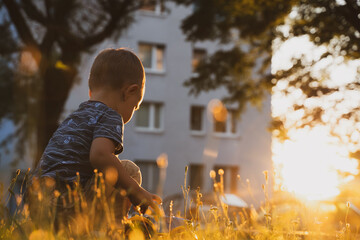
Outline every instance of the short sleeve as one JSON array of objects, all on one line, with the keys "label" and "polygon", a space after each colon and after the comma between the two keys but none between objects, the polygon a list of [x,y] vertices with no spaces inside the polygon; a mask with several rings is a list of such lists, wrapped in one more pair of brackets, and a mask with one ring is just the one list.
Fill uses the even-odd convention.
[{"label": "short sleeve", "polygon": [[95,126],[93,135],[93,139],[101,137],[111,139],[115,144],[115,154],[118,154],[122,152],[123,148],[123,121],[121,116],[115,112],[113,111],[107,111],[101,116],[97,120],[97,122]]}]

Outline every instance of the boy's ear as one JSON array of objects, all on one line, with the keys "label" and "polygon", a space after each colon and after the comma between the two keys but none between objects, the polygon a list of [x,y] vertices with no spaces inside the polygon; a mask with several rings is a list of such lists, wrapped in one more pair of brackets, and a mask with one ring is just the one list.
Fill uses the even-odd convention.
[{"label": "boy's ear", "polygon": [[88,94],[91,99],[91,91],[90,88]]},{"label": "boy's ear", "polygon": [[136,84],[132,84],[128,86],[125,90],[125,97],[135,95],[133,94],[138,94],[140,87],[140,86]]}]

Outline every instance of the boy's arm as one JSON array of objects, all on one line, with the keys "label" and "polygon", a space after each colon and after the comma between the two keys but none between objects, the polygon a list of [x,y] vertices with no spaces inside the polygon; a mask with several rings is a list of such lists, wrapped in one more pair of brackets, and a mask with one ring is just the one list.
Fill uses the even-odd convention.
[{"label": "boy's arm", "polygon": [[148,206],[151,206],[156,212],[158,209],[157,205],[153,201],[161,202],[161,199],[156,195],[150,193],[137,184],[135,180],[131,178],[129,174],[125,170],[118,158],[114,154],[115,148],[115,144],[111,139],[99,137],[94,139],[91,145],[90,154],[90,162],[94,168],[104,173],[105,173],[106,169],[110,167],[116,168],[118,174],[118,178],[115,187],[125,189],[129,196],[129,198],[133,205],[138,206],[139,204],[143,212],[146,210]]}]

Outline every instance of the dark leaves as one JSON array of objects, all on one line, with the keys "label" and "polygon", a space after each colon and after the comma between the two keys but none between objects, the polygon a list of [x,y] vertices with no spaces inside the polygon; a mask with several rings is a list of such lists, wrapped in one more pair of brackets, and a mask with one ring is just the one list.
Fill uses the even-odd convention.
[{"label": "dark leaves", "polygon": [[[313,70],[315,65],[322,60],[344,56],[344,61],[358,59],[360,55],[359,49],[360,45],[360,8],[356,0],[346,0],[344,5],[337,0],[265,1],[247,1],[231,0],[227,1],[213,0],[209,1],[199,0],[195,3],[194,11],[183,21],[182,29],[190,41],[216,40],[232,44],[236,47],[227,53],[220,51],[209,57],[199,68],[196,76],[185,82],[185,86],[190,87],[190,92],[196,95],[204,91],[208,91],[223,87],[228,90],[228,96],[224,99],[229,102],[236,102],[241,110],[248,102],[258,104],[263,100],[266,93],[278,82],[285,81],[288,86],[282,91],[286,95],[298,89],[307,100],[318,100],[346,90],[359,91],[359,83],[358,79],[346,86],[332,86],[326,84],[330,77],[329,71],[331,66],[318,74],[314,74]],[[305,55],[293,60],[291,68],[278,71],[273,75],[269,73],[269,62],[263,59],[271,59],[273,39],[279,38],[284,41],[290,38],[304,35],[308,35],[311,41],[319,46],[324,46],[328,49],[317,59],[307,62]],[[294,127],[313,126],[317,124],[323,124],[324,114],[329,110],[319,106],[309,106],[300,101],[294,104],[294,111],[303,111],[303,116]],[[356,106],[351,108],[349,112],[337,117],[355,121],[354,113],[358,112]],[[339,107],[342,101],[338,99],[330,108],[335,109]],[[177,3],[189,5],[192,1],[182,0],[176,0]],[[289,31],[284,31],[281,27],[287,20]],[[284,126],[277,123],[272,127],[279,128]],[[237,55],[236,49],[242,49],[241,54]]]}]

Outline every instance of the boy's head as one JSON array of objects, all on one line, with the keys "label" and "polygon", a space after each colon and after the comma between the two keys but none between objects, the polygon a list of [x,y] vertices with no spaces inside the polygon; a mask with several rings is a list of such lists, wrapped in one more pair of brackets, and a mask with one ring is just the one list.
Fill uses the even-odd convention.
[{"label": "boy's head", "polygon": [[[112,107],[123,117],[124,123],[128,122],[132,118],[133,113],[139,106],[143,98],[145,83],[145,72],[142,64],[139,58],[131,51],[124,48],[112,49],[109,48],[102,51],[97,55],[91,68],[89,80],[89,88],[91,94],[98,92],[101,92],[103,97],[107,98],[112,97],[110,105]],[[100,101],[104,99],[96,99]]]},{"label": "boy's head", "polygon": [[95,59],[93,64],[91,68],[89,80],[89,87],[91,91],[101,88],[108,87],[112,89],[119,89],[128,84],[137,84],[143,87],[145,78],[145,74],[143,66],[139,58],[131,51],[124,48],[112,49],[108,48],[100,52]]}]

